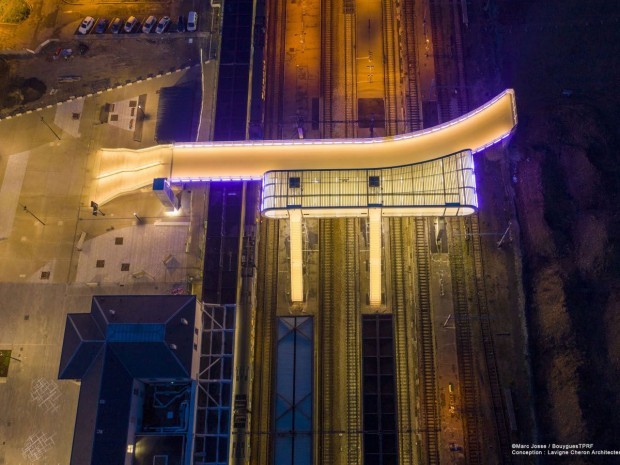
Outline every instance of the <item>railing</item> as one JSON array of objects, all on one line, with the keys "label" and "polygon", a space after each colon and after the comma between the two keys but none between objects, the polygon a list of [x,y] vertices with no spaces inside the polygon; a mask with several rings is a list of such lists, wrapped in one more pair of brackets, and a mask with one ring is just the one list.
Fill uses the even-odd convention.
[{"label": "railing", "polygon": [[[271,171],[265,174],[263,181],[262,204],[261,209],[262,213],[272,210],[295,208],[309,209],[318,208],[367,208],[371,207],[396,208],[440,206],[455,206],[468,207],[468,211],[455,214],[471,214],[477,206],[476,187],[473,171],[473,159],[470,151],[464,151],[433,161],[399,167],[380,169],[282,171]],[[267,214],[267,216],[279,216],[276,214]]]}]

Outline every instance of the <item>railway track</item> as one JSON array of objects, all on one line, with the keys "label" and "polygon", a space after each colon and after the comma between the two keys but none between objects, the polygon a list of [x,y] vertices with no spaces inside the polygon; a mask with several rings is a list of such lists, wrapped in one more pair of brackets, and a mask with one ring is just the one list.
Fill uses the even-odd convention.
[{"label": "railway track", "polygon": [[490,321],[490,317],[484,284],[482,253],[480,241],[478,218],[476,214],[469,218],[472,240],[472,249],[474,261],[474,274],[476,287],[478,308],[480,317],[480,327],[489,382],[500,449],[503,464],[511,464],[511,441],[503,400],[502,392],[497,365]]},{"label": "railway track", "polygon": [[277,0],[270,3],[267,9],[267,51],[266,64],[267,68],[273,74],[274,78],[267,80],[267,95],[266,100],[270,103],[265,108],[265,134],[268,139],[281,139],[283,131],[284,78],[285,52],[286,10],[286,0]]},{"label": "railway track", "polygon": [[[481,399],[476,379],[474,355],[472,345],[472,316],[478,319],[484,357],[488,379],[497,437],[502,464],[511,464],[510,437],[503,405],[502,391],[497,367],[484,285],[484,276],[477,216],[473,215],[467,219],[454,218],[450,220],[450,259],[453,282],[453,294],[459,367],[462,391],[465,448],[467,463],[473,465],[485,463],[485,459],[480,441],[483,436],[479,410]],[[445,121],[465,112],[467,108],[467,95],[459,90],[465,84],[459,3],[446,4],[437,0],[430,0],[430,8],[435,59],[437,91],[441,119]],[[467,299],[467,288],[468,282],[472,287],[477,307],[472,308]],[[473,258],[473,263],[466,259],[468,252]],[[466,220],[470,231],[464,228]],[[466,242],[465,237],[471,238]]]},{"label": "railway track", "polygon": [[254,444],[251,448],[251,463],[270,463],[271,451],[271,436],[265,433],[271,431],[272,410],[271,393],[273,375],[274,325],[277,301],[277,277],[279,230],[279,220],[263,220],[260,227],[259,258],[259,267],[260,273],[258,284],[256,322],[257,333],[254,366],[253,370],[255,379],[253,384],[254,398],[259,400],[253,403],[254,407],[252,416],[258,420],[252,422],[251,426],[252,438]]},{"label": "railway track", "polygon": [[463,243],[462,220],[458,218],[449,219],[450,230],[449,241],[450,259],[453,288],[454,318],[456,329],[456,336],[459,370],[464,428],[465,452],[467,463],[471,465],[482,464],[481,447],[479,440],[481,433],[478,420],[479,414],[479,402],[472,345],[471,318],[467,297],[466,271],[463,257],[465,244]]},{"label": "railway track", "polygon": [[358,266],[357,259],[359,251],[356,230],[356,219],[347,217],[344,221],[345,230],[344,235],[344,293],[346,336],[346,358],[347,426],[348,452],[347,459],[348,465],[358,465],[360,461],[361,448],[360,389],[360,364],[361,360],[360,341],[360,317],[357,280],[358,272]]},{"label": "railway track", "polygon": [[385,68],[384,77],[384,85],[386,113],[387,116],[385,125],[386,135],[395,135],[398,131],[397,94],[396,81],[399,71],[397,68],[397,56],[395,46],[397,39],[394,30],[393,0],[382,1],[383,5],[383,29],[384,63]]},{"label": "railway track", "polygon": [[[456,59],[454,63],[455,80],[463,90],[467,90],[465,72],[464,54],[462,40],[462,18],[463,18],[461,9],[464,4],[467,9],[466,2],[455,2],[452,3],[452,17],[453,21],[451,30],[453,30],[453,42],[451,46]],[[468,101],[467,92],[459,92],[457,102],[458,114],[461,115],[465,113],[469,110],[468,106]]]},{"label": "railway track", "polygon": [[426,231],[426,218],[415,218],[415,256],[417,267],[418,323],[419,340],[418,338],[419,370],[421,381],[421,403],[419,428],[423,443],[423,452],[426,459],[424,463],[431,465],[439,465],[439,443],[440,421],[438,409],[433,330],[430,297],[430,271],[428,237]]},{"label": "railway track", "polygon": [[332,66],[333,46],[334,46],[332,34],[332,19],[333,1],[329,0],[321,0],[321,72],[321,95],[323,99],[322,116],[322,134],[324,138],[329,138],[333,137],[333,122],[332,99],[333,95]]},{"label": "railway track", "polygon": [[329,219],[319,220],[319,240],[320,280],[319,284],[320,294],[320,307],[319,311],[320,327],[322,332],[320,361],[321,391],[321,396],[319,400],[321,404],[321,417],[319,422],[320,438],[320,447],[319,464],[330,465],[334,462],[333,447],[333,437],[331,433],[334,425],[332,420],[334,409],[332,392],[334,388],[334,320],[333,316],[334,306],[333,297],[334,293],[333,276],[334,259],[333,254],[334,243],[333,238],[333,220]]},{"label": "railway track", "polygon": [[413,444],[411,415],[410,411],[411,399],[411,391],[409,357],[408,342],[409,338],[407,332],[409,320],[405,297],[406,293],[406,278],[405,274],[404,249],[403,218],[390,218],[390,245],[392,288],[392,309],[395,332],[395,350],[398,420],[397,426],[398,430],[399,462],[403,465],[413,464]]},{"label": "railway track", "polygon": [[450,98],[448,90],[449,79],[448,70],[450,64],[446,62],[451,59],[451,55],[450,50],[446,46],[442,24],[443,17],[441,9],[441,3],[437,0],[430,0],[429,5],[430,17],[431,21],[432,39],[435,62],[435,78],[438,103],[440,115],[439,114],[440,121],[447,121],[451,119]]},{"label": "railway track", "polygon": [[345,137],[350,138],[356,137],[356,116],[355,105],[357,100],[356,83],[356,66],[355,48],[351,45],[355,43],[356,19],[354,4],[351,0],[344,0],[344,40],[343,44],[344,56],[344,82],[345,96],[344,100],[345,108],[344,116],[345,120]]},{"label": "railway track", "polygon": [[403,38],[401,38],[405,46],[401,48],[403,55],[401,58],[405,70],[404,74],[405,94],[405,106],[407,125],[407,131],[414,131],[422,128],[422,116],[420,110],[417,73],[417,52],[416,37],[414,33],[414,23],[415,19],[414,0],[401,0],[400,8],[401,12],[400,19]]}]

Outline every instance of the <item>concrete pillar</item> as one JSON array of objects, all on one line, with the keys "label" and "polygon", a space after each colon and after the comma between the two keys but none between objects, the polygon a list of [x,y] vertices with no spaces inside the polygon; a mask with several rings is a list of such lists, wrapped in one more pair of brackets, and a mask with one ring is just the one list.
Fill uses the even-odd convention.
[{"label": "concrete pillar", "polygon": [[294,302],[302,302],[304,298],[303,279],[302,237],[302,213],[300,209],[289,210],[290,249],[291,289],[291,300]]},{"label": "concrete pillar", "polygon": [[382,291],[381,280],[381,228],[381,220],[382,216],[380,208],[369,208],[369,236],[370,248],[369,259],[369,302],[371,306],[379,306],[382,302],[381,289]]}]

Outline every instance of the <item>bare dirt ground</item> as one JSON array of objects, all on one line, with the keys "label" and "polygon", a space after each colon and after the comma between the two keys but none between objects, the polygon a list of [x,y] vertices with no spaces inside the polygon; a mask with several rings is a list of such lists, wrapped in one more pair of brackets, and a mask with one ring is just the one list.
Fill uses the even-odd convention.
[{"label": "bare dirt ground", "polygon": [[[508,163],[509,191],[513,191],[523,250],[524,280],[537,429],[532,424],[532,442],[563,444],[592,443],[595,449],[620,450],[620,425],[617,414],[620,403],[620,346],[617,335],[620,330],[620,237],[617,232],[620,218],[617,196],[620,191],[618,150],[620,114],[620,98],[617,90],[620,50],[620,12],[615,1],[597,0],[583,3],[576,0],[543,2],[542,1],[475,2],[470,15],[478,39],[469,43],[469,56],[475,59],[469,74],[484,80],[491,94],[505,87],[515,87],[519,114],[519,125],[511,143]],[[543,458],[543,463],[581,464],[618,463],[617,457]]]},{"label": "bare dirt ground", "polygon": [[[0,116],[6,115],[66,100],[73,96],[81,96],[141,79],[146,79],[155,75],[199,63],[199,47],[204,39],[193,39],[191,44],[186,37],[171,34],[164,37],[107,37],[100,40],[75,39],[51,43],[38,54],[9,58],[5,57],[4,64],[9,69],[3,83],[0,78],[0,86],[4,85],[6,90],[15,79],[36,77],[46,85],[45,95],[35,101],[20,103],[14,105],[6,104],[0,110]],[[73,55],[67,59],[56,56],[57,49],[72,49]],[[79,55],[79,43],[86,43],[90,49],[83,55]],[[117,52],[121,46],[124,53]]]}]

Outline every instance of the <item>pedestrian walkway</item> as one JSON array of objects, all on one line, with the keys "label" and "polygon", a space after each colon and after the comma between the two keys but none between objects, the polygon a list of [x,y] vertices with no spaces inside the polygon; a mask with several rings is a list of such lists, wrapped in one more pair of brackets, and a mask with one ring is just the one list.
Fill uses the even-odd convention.
[{"label": "pedestrian walkway", "polygon": [[97,285],[106,283],[131,284],[143,282],[157,282],[174,283],[185,282],[188,274],[186,249],[186,243],[189,237],[188,222],[160,221],[153,224],[146,224],[109,231],[92,239],[86,239],[80,252],[76,282]]},{"label": "pedestrian walkway", "polygon": [[54,119],[54,124],[60,128],[66,133],[78,139],[81,135],[79,131],[81,118],[84,107],[84,98],[79,99],[75,99],[67,102],[63,105],[58,107]]},{"label": "pedestrian walkway", "polygon": [[27,151],[9,156],[6,168],[0,189],[0,240],[8,238],[12,230],[16,211],[29,157],[30,151]]}]

